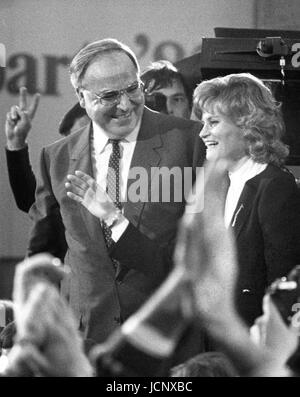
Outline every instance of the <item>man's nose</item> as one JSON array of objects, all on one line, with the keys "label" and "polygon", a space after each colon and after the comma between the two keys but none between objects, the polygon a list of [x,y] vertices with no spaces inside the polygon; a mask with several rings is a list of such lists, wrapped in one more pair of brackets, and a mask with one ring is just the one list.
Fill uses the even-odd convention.
[{"label": "man's nose", "polygon": [[130,100],[125,92],[121,93],[120,92],[120,96],[118,106],[120,109],[124,110],[128,109],[131,105],[131,101]]}]

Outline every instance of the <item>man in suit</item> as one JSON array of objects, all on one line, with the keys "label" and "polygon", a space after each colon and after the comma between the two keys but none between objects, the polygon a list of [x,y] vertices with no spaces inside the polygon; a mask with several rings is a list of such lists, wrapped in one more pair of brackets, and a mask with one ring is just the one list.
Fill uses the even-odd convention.
[{"label": "man in suit", "polygon": [[[19,209],[27,213],[34,201],[36,183],[36,179],[32,169],[29,157],[29,149],[27,143],[27,139],[37,107],[38,107],[40,95],[37,93],[33,96],[31,104],[29,101],[26,87],[20,87],[19,104],[12,106],[7,114],[7,118],[5,126],[6,142],[5,152],[6,156],[9,181],[16,203]],[[143,88],[145,95],[145,103],[147,107],[153,110],[179,117],[189,118],[192,95],[179,71],[168,61],[163,61],[154,62],[141,73],[141,79],[144,85]],[[86,113],[86,110],[77,102],[63,117],[59,124],[58,131],[60,135],[65,136],[88,124],[90,120]]]},{"label": "man in suit", "polygon": [[[113,39],[107,39],[89,44],[74,57],[70,67],[71,81],[76,91],[80,104],[86,111],[91,120],[89,125],[42,150],[35,201],[30,213],[34,223],[29,243],[29,255],[45,251],[56,254],[56,234],[63,223],[68,248],[64,261],[71,269],[68,282],[61,286],[69,301],[84,337],[92,342],[101,342],[140,306],[161,283],[172,266],[172,255],[177,223],[183,213],[185,205],[184,194],[178,201],[178,193],[186,188],[185,170],[191,170],[194,179],[197,167],[201,167],[205,156],[205,147],[199,136],[201,125],[195,122],[160,114],[145,108],[138,62],[134,54],[127,46]],[[119,191],[112,201],[106,194],[103,206],[104,210],[101,222],[84,207],[68,197],[65,185],[69,178],[78,170],[92,176],[105,191],[111,187],[108,174],[111,169],[111,162],[119,168],[115,172],[115,192]],[[160,182],[153,185],[162,170],[173,171],[175,167],[181,177],[170,178],[170,185]],[[163,199],[164,193],[171,193],[169,201]],[[141,173],[134,176],[134,170]]]}]

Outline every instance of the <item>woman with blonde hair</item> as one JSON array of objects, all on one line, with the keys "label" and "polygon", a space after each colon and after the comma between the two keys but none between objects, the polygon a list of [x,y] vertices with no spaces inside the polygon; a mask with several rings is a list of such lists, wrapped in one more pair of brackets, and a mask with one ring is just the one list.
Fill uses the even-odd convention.
[{"label": "woman with blonde hair", "polygon": [[229,183],[224,212],[225,227],[232,228],[236,239],[239,264],[239,275],[236,290],[236,303],[238,311],[249,326],[261,314],[262,300],[266,288],[274,279],[286,275],[300,260],[300,196],[293,175],[283,166],[289,153],[288,147],[281,141],[285,128],[281,112],[281,105],[277,102],[269,88],[259,78],[247,73],[241,73],[214,78],[200,83],[195,90],[192,117],[203,121],[203,127],[200,136],[206,144],[208,161],[223,158],[229,160],[228,174]]}]

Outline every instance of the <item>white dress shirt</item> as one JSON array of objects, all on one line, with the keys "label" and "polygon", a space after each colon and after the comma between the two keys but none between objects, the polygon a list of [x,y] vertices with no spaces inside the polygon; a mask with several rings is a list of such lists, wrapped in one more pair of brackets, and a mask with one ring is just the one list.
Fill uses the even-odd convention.
[{"label": "white dress shirt", "polygon": [[[93,133],[91,146],[92,148],[92,158],[94,178],[103,190],[106,192],[108,166],[109,160],[112,150],[112,145],[108,143],[108,138],[104,130],[98,125],[93,122]],[[125,202],[127,194],[127,182],[132,158],[136,144],[136,142],[141,123],[140,121],[133,131],[125,138],[121,139],[119,143],[120,149],[120,197],[121,201]],[[111,227],[112,233],[112,238],[116,243],[126,229],[129,223],[127,219],[126,219]]]},{"label": "white dress shirt", "polygon": [[248,160],[241,165],[238,169],[233,171],[234,172],[229,172],[230,185],[227,193],[225,207],[224,216],[225,226],[228,228],[232,219],[233,215],[242,192],[246,182],[262,172],[266,169],[267,165],[266,163],[263,164],[255,162],[249,157]]}]

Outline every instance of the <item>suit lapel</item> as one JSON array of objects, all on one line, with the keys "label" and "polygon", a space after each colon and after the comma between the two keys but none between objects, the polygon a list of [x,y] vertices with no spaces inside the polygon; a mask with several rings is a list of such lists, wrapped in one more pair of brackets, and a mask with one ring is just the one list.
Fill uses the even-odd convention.
[{"label": "suit lapel", "polygon": [[[94,177],[93,172],[91,152],[91,143],[90,145],[92,130],[92,124],[90,123],[81,131],[78,141],[70,148],[72,163],[72,174],[76,170],[80,170],[93,177]],[[90,213],[84,206],[80,205],[79,208],[80,213],[88,231],[91,239],[94,240],[100,236],[102,237],[101,242],[105,246],[102,230],[99,219]]]},{"label": "suit lapel", "polygon": [[[161,136],[157,133],[159,126],[157,120],[156,114],[151,112],[145,108],[140,129],[137,140],[130,167],[131,171],[135,166],[137,171],[140,170],[137,175],[132,174],[132,178],[128,178],[127,187],[127,200],[124,206],[124,216],[128,219],[136,226],[138,226],[140,217],[146,201],[151,199],[150,193],[151,179],[154,175],[151,175],[151,167],[158,167],[161,160],[161,152],[163,144]],[[143,175],[147,177],[146,185],[147,187],[147,193],[144,191],[141,195],[141,200],[134,202],[130,199],[130,192],[136,191],[137,184],[132,184],[139,180],[141,186],[145,181],[141,179]]]},{"label": "suit lapel", "polygon": [[80,133],[78,140],[74,143],[70,141],[70,157],[72,161],[72,170],[80,170],[92,176],[93,171],[92,166],[91,154],[90,139],[92,128],[91,124],[87,125]]},{"label": "suit lapel", "polygon": [[247,181],[242,192],[231,221],[231,227],[233,228],[236,238],[239,236],[249,216],[254,204],[258,189],[262,179],[269,176],[273,174],[273,165],[268,165],[265,170],[258,174],[254,177]]},{"label": "suit lapel", "polygon": [[245,183],[245,185],[238,202],[236,207],[230,224],[234,231],[236,238],[239,236],[243,227],[249,216],[253,203],[256,192],[255,186],[253,184],[251,180]]}]

